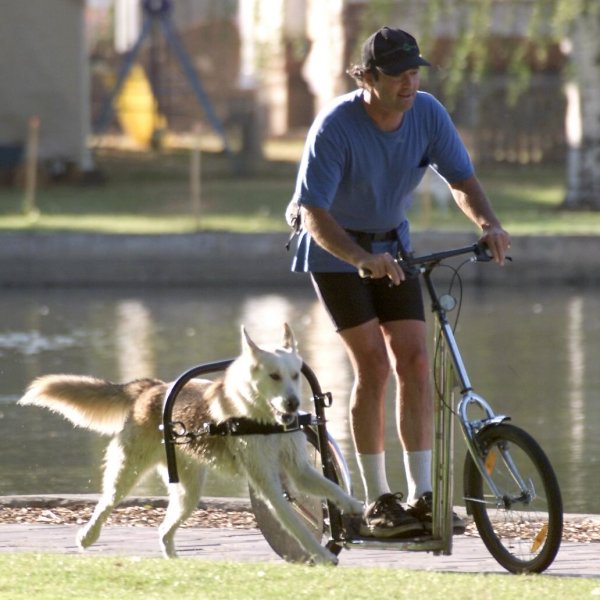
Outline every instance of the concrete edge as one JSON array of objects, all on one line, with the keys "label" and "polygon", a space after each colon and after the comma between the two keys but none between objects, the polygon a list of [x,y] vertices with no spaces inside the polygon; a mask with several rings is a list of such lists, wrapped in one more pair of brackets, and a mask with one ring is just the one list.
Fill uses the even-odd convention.
[{"label": "concrete edge", "polygon": [[[38,232],[0,232],[2,251],[0,257],[0,284],[16,286],[39,285],[85,286],[92,285],[237,285],[241,284],[274,285],[306,285],[306,278],[290,272],[292,253],[285,250],[288,233],[239,234],[226,232],[204,232],[176,235],[120,235],[67,232],[58,233]],[[597,258],[600,254],[600,236],[513,236],[511,252],[514,261],[502,269],[487,264],[461,270],[464,282],[510,285],[535,284],[557,284],[596,285],[600,283],[600,271],[597,267]],[[419,254],[470,245],[478,239],[475,232],[418,231],[412,234],[414,250]]]}]

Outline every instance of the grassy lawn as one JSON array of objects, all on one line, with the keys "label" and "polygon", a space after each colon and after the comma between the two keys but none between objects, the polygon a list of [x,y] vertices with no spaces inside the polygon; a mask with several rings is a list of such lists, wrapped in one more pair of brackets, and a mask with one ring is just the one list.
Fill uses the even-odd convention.
[{"label": "grassy lawn", "polygon": [[226,600],[233,599],[325,598],[354,599],[390,598],[403,599],[427,598],[431,600],[458,598],[464,600],[530,598],[585,598],[597,596],[600,591],[600,581],[593,579],[543,576],[477,575],[421,572],[387,568],[307,567],[285,564],[241,564],[188,559],[173,561],[134,558],[69,556],[46,554],[1,554],[0,559],[0,597],[12,600],[97,599],[151,599],[179,597]]},{"label": "grassy lawn", "polygon": [[[266,145],[266,158],[252,176],[234,175],[228,157],[214,152],[203,152],[199,208],[195,208],[190,196],[190,152],[182,148],[158,153],[103,149],[96,152],[96,165],[105,177],[104,183],[86,185],[56,181],[42,184],[36,194],[37,215],[22,215],[23,191],[20,187],[0,187],[0,230],[67,230],[118,233],[182,233],[203,230],[224,230],[240,232],[287,231],[282,215],[293,190],[297,162],[301,149],[301,141],[286,143],[273,141]],[[512,234],[600,234],[600,213],[559,211],[564,195],[564,168],[552,165],[545,166],[481,168],[479,175],[505,226]],[[440,207],[424,193],[416,199],[411,215],[413,229],[471,229],[470,225],[452,203]]]}]

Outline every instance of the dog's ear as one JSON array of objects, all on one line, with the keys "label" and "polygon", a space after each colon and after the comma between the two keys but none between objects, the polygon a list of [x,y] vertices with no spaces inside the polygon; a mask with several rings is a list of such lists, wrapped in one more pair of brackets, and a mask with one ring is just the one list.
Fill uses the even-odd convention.
[{"label": "dog's ear", "polygon": [[242,324],[241,328],[242,338],[242,352],[247,353],[254,355],[260,350],[256,343],[251,339],[244,326]]},{"label": "dog's ear", "polygon": [[292,330],[288,323],[284,323],[284,334],[283,347],[292,351],[297,352],[297,344]]}]

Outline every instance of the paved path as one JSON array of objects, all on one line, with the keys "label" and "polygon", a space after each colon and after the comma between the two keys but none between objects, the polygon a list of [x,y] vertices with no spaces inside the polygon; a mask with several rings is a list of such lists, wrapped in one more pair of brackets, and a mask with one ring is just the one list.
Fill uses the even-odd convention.
[{"label": "paved path", "polygon": [[[357,549],[343,550],[340,555],[340,566],[365,566],[392,567],[445,572],[484,573],[507,573],[491,556],[478,538],[460,536],[455,538],[452,556],[440,556],[419,552],[401,552],[371,549]],[[180,557],[214,560],[263,562],[277,562],[281,560],[270,548],[258,530],[215,528],[188,528],[179,530],[175,539]],[[79,552],[75,544],[76,525],[1,524],[0,529],[0,552],[49,552],[75,554]],[[149,557],[160,557],[156,528],[141,527],[109,526],[104,528],[100,540],[86,552],[94,556],[123,555]],[[562,545],[556,560],[545,573],[554,576],[576,576],[600,578],[600,544],[594,543],[588,544],[567,542]]]}]

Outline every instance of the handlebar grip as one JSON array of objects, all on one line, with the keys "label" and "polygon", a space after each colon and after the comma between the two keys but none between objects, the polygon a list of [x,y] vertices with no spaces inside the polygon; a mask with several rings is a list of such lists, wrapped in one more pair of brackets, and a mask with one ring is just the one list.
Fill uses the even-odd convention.
[{"label": "handlebar grip", "polygon": [[[493,256],[490,253],[488,248],[486,244],[479,241],[474,247],[474,253],[475,257],[478,262],[488,262],[493,260]],[[512,256],[505,256],[506,261],[512,261]]]},{"label": "handlebar grip", "polygon": [[486,244],[481,242],[477,242],[474,246],[473,250],[475,257],[478,262],[490,262],[493,258],[489,252],[488,248]]}]

